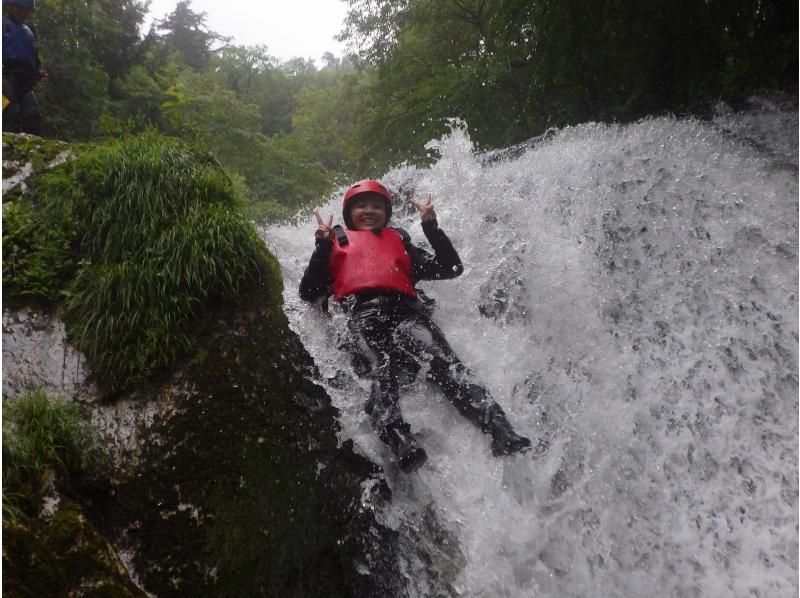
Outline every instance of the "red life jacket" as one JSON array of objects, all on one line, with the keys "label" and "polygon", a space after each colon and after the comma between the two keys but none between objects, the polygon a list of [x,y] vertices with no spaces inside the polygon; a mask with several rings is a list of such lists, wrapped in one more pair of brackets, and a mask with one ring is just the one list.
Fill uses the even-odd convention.
[{"label": "red life jacket", "polygon": [[412,260],[405,249],[402,237],[397,231],[391,228],[383,228],[380,232],[347,230],[345,244],[341,244],[338,238],[334,239],[333,250],[330,263],[334,299],[339,301],[353,293],[387,291],[417,297],[411,279]]}]

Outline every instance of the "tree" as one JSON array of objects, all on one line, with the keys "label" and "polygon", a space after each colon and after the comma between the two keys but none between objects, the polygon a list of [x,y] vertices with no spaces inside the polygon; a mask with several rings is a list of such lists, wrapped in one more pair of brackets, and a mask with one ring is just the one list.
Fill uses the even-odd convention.
[{"label": "tree", "polygon": [[156,30],[166,32],[160,37],[168,46],[178,51],[187,65],[196,70],[202,70],[208,65],[212,50],[212,43],[219,41],[228,42],[228,39],[206,29],[206,13],[196,13],[191,8],[191,0],[180,0],[171,14],[156,22]]},{"label": "tree", "polygon": [[297,104],[292,119],[293,135],[301,139],[322,166],[334,176],[346,174],[355,174],[355,141],[354,136],[358,119],[358,115],[351,100],[350,87],[357,79],[356,75],[336,79],[334,84],[323,86],[307,86],[300,91],[297,97]]},{"label": "tree", "polygon": [[211,64],[219,82],[232,90],[241,101],[259,106],[261,121],[258,130],[265,135],[291,131],[291,119],[294,106],[295,84],[288,74],[282,69],[279,61],[268,54],[266,46],[227,46],[214,54]]},{"label": "tree", "polygon": [[141,49],[138,28],[144,18],[145,6],[137,0],[41,0],[30,21],[38,34],[42,59],[49,73],[49,81],[37,89],[42,108],[43,130],[46,135],[69,139],[89,139],[99,133],[98,121],[108,109],[115,92],[115,83],[126,75],[140,57]]},{"label": "tree", "polygon": [[219,157],[223,164],[238,170],[236,162],[241,156],[247,154],[258,136],[259,116],[257,107],[239,100],[232,91],[216,83],[211,74],[187,70],[178,74],[177,81],[165,91],[166,98],[161,107],[168,123],[168,128],[166,132],[202,145],[206,147]]},{"label": "tree", "polygon": [[[341,38],[356,52],[360,66],[372,74],[359,95],[360,140],[364,156],[382,162],[408,158],[425,161],[424,142],[441,133],[449,117],[458,116],[468,121],[473,140],[490,147],[517,142],[540,133],[548,127],[596,119],[627,120],[663,110],[688,110],[699,102],[763,87],[797,88],[797,5],[776,0],[705,0],[672,0],[649,4],[631,0],[598,0],[591,3],[563,0],[348,0],[350,8]],[[380,141],[368,133],[381,128]]]},{"label": "tree", "polygon": [[224,80],[225,84],[241,98],[249,98],[255,90],[257,81],[269,70],[274,68],[278,61],[267,53],[267,46],[261,45],[257,46],[225,46],[215,53],[214,60],[214,67]]},{"label": "tree", "polygon": [[86,40],[90,45],[92,54],[112,81],[125,76],[130,69],[142,59],[142,48],[139,31],[145,17],[147,2],[140,0],[88,0],[87,5],[91,8],[90,34]]},{"label": "tree", "polygon": [[144,8],[134,0],[42,0],[30,20],[38,34],[42,59],[49,73],[49,82],[40,86],[37,92],[42,106],[44,134],[65,139],[90,139],[99,132],[98,123],[100,118],[109,107],[111,86],[115,79],[123,76],[138,59],[138,26],[143,18]]}]

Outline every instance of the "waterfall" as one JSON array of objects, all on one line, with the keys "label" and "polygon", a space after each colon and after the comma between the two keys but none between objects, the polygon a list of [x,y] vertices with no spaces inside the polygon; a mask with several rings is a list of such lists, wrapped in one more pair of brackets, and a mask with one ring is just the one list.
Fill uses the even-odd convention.
[{"label": "waterfall", "polygon": [[[522,434],[549,441],[549,450],[540,456],[491,457],[489,438],[461,417],[439,392],[420,379],[405,386],[400,405],[429,456],[428,463],[410,476],[397,470],[362,410],[370,384],[354,375],[347,355],[338,348],[347,317],[334,307],[327,316],[299,300],[296,289],[313,247],[314,217],[304,213],[294,225],[268,227],[262,234],[284,269],[286,315],[318,365],[319,379],[341,412],[342,439],[353,439],[358,450],[385,468],[393,500],[375,507],[380,520],[404,538],[408,596],[524,597],[797,596],[798,586],[798,109],[757,100],[752,110],[739,113],[721,109],[710,119],[659,117],[623,125],[588,123],[555,131],[533,142],[491,154],[476,153],[464,123],[454,122],[451,133],[428,144],[439,158],[430,168],[399,167],[383,175],[382,182],[401,195],[432,196],[439,220],[462,257],[466,272],[456,280],[421,283],[424,292],[437,301],[434,317],[463,361],[476,373]],[[417,212],[398,202],[392,224],[407,229],[416,243],[425,245]],[[341,219],[341,192],[319,210]]]}]

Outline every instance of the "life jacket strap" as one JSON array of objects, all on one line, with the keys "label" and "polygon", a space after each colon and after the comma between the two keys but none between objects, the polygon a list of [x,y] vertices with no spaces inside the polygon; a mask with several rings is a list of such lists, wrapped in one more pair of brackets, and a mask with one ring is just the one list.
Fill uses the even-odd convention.
[{"label": "life jacket strap", "polygon": [[333,227],[333,231],[339,245],[342,246],[346,246],[349,242],[344,229],[342,226],[337,224]]}]

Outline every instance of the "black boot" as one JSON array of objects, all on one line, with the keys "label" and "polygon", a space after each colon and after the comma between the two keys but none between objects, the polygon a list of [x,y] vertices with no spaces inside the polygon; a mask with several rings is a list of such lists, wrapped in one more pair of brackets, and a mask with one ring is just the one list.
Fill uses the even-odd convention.
[{"label": "black boot", "polygon": [[427,453],[422,447],[418,446],[415,439],[408,429],[408,424],[404,425],[388,428],[385,433],[384,441],[389,445],[392,451],[397,457],[399,465],[402,471],[409,473],[421,467],[427,461]]},{"label": "black boot", "polygon": [[517,434],[513,429],[502,410],[498,405],[495,409],[491,409],[486,431],[492,436],[492,452],[494,456],[500,456],[513,454],[519,452],[525,452],[531,448],[531,441],[526,437]]}]

